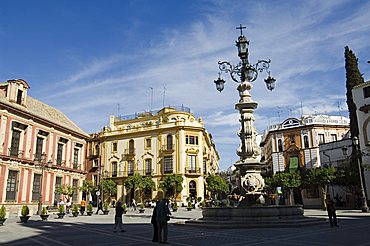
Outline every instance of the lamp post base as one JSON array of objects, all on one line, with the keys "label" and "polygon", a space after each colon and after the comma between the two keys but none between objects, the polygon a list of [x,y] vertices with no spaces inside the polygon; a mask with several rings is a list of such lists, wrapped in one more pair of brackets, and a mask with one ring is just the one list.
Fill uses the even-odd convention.
[{"label": "lamp post base", "polygon": [[363,207],[361,208],[362,212],[369,212],[369,207],[365,206],[361,206]]}]

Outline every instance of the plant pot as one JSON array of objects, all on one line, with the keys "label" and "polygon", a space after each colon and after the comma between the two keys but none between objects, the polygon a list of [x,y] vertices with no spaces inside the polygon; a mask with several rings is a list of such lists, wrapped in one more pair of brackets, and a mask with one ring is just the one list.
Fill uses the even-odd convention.
[{"label": "plant pot", "polygon": [[57,213],[57,215],[59,219],[63,219],[65,214],[66,213]]},{"label": "plant pot", "polygon": [[173,213],[174,212],[177,212],[178,208],[172,208]]},{"label": "plant pot", "polygon": [[78,217],[79,212],[72,212],[73,217]]},{"label": "plant pot", "polygon": [[0,219],[0,225],[1,227],[4,223],[6,219],[7,218],[2,218],[4,219]]},{"label": "plant pot", "polygon": [[123,214],[126,214],[128,210],[123,210]]},{"label": "plant pot", "polygon": [[103,210],[103,214],[106,215],[110,214],[109,213],[109,210]]},{"label": "plant pot", "polygon": [[192,209],[193,208],[189,207],[188,206],[187,211],[191,211]]},{"label": "plant pot", "polygon": [[31,216],[27,216],[29,215],[25,216],[20,216],[20,219],[21,223],[27,223],[27,222]]},{"label": "plant pot", "polygon": [[43,221],[47,221],[49,216],[49,214],[41,214],[40,216],[42,220]]},{"label": "plant pot", "polygon": [[144,213],[145,209],[141,208],[139,209],[139,213]]},{"label": "plant pot", "polygon": [[90,212],[88,211],[86,212],[88,216],[92,216],[93,212],[93,211]]}]

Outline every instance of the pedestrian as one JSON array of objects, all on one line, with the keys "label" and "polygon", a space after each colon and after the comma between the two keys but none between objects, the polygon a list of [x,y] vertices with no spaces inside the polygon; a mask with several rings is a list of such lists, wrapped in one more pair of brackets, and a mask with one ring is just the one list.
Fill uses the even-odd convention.
[{"label": "pedestrian", "polygon": [[134,198],[133,197],[131,205],[136,212],[136,202]]},{"label": "pedestrian", "polygon": [[80,207],[80,211],[81,215],[83,215],[85,211],[86,205],[86,200],[85,202],[84,197],[81,201]]},{"label": "pedestrian", "polygon": [[66,213],[69,214],[71,206],[71,202],[69,197],[68,196],[66,203]]},{"label": "pedestrian", "polygon": [[327,212],[329,217],[330,226],[333,227],[333,226],[338,227],[336,215],[336,210],[335,205],[333,200],[331,199],[330,194],[327,194],[326,201]]},{"label": "pedestrian", "polygon": [[121,232],[125,232],[125,230],[123,228],[122,217],[124,209],[123,209],[121,201],[119,201],[116,203],[115,212],[115,224],[113,232],[116,233],[118,228]]},{"label": "pedestrian", "polygon": [[[171,214],[168,207],[168,199],[167,201],[164,197],[157,205],[157,211],[156,209],[158,232],[158,237],[159,243],[169,244],[168,243],[168,222]],[[163,232],[163,238],[162,235],[162,230]]]},{"label": "pedestrian", "polygon": [[99,200],[97,209],[96,214],[98,214],[99,210],[103,211],[103,206],[102,201],[100,198]]},{"label": "pedestrian", "polygon": [[159,201],[158,200],[154,206],[153,213],[151,219],[151,223],[153,226],[153,237],[152,242],[158,242],[158,232],[157,215],[157,209]]}]

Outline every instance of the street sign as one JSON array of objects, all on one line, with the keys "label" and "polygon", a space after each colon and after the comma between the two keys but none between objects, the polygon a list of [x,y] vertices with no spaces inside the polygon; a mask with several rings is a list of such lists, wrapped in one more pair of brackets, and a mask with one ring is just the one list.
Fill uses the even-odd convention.
[{"label": "street sign", "polygon": [[96,195],[99,196],[100,196],[100,191],[96,191]]}]

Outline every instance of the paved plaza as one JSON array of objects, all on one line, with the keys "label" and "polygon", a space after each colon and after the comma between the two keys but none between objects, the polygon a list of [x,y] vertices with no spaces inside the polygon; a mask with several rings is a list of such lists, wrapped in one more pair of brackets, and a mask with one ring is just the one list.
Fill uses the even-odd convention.
[{"label": "paved plaza", "polygon": [[[351,245],[370,245],[370,234],[367,229],[370,225],[370,213],[363,213],[353,210],[343,210],[337,211],[339,222],[339,227],[331,229],[328,222],[313,226],[278,228],[238,229],[210,229],[184,225],[185,220],[201,218],[201,210],[197,209],[189,212],[184,208],[180,208],[178,212],[174,213],[169,226],[169,244],[174,245],[263,245]],[[6,221],[4,226],[0,226],[0,245],[103,245],[153,245],[159,243],[152,243],[152,226],[150,222],[151,209],[146,209],[145,214],[140,214],[136,211],[129,211],[124,217],[124,225],[126,232],[113,233],[114,210],[107,215],[80,216],[76,218],[66,215],[64,219],[56,219],[57,215],[50,215],[48,222],[41,221],[37,215],[31,217],[30,221],[26,224],[16,223],[20,219],[13,215]],[[309,217],[326,218],[326,212],[319,210],[305,210],[305,215]]]}]

